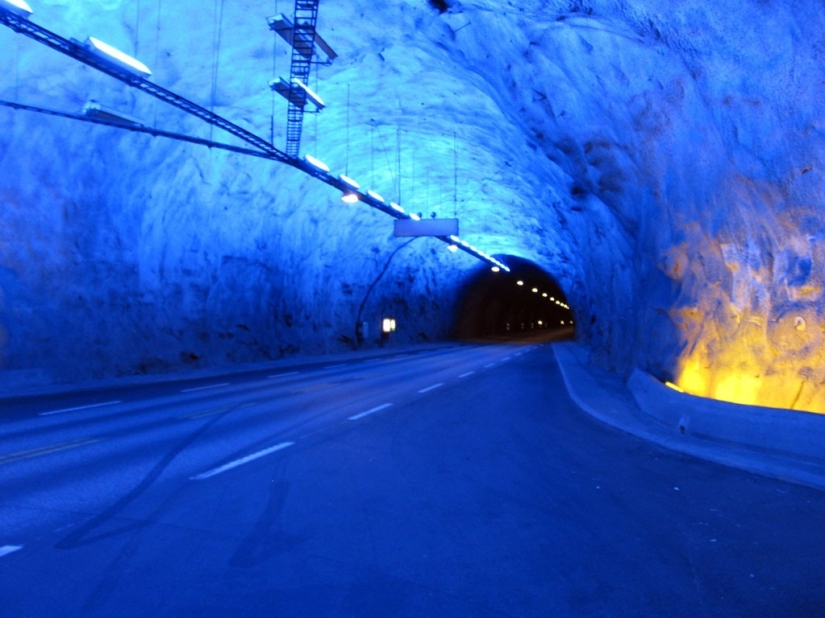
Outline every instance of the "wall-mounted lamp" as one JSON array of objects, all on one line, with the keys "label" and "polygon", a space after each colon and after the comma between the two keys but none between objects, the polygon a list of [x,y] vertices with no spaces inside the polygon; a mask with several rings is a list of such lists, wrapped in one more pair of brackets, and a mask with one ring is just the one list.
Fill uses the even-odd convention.
[{"label": "wall-mounted lamp", "polygon": [[497,266],[493,266],[491,269],[492,272],[496,273],[500,272],[501,268]]},{"label": "wall-mounted lamp", "polygon": [[389,318],[385,318],[382,322],[382,331],[385,335],[396,331],[396,323],[395,319]]},{"label": "wall-mounted lamp", "polygon": [[680,393],[684,393],[684,390],[676,384],[672,382],[669,381],[665,381],[664,384],[668,387]]}]

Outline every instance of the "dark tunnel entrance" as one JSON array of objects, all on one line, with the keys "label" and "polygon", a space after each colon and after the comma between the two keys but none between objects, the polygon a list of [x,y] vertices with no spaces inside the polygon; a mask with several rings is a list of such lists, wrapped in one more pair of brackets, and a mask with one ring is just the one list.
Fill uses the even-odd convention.
[{"label": "dark tunnel entrance", "polygon": [[454,336],[459,339],[516,339],[545,336],[555,339],[572,338],[575,331],[574,318],[563,292],[552,276],[530,261],[510,256],[495,256],[510,266],[511,272],[495,272],[486,267],[478,270],[465,283],[454,320]]}]

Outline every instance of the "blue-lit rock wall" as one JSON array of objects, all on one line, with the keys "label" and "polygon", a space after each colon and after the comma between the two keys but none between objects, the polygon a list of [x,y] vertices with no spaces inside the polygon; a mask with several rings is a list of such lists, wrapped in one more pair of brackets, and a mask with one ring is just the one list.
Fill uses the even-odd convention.
[{"label": "blue-lit rock wall", "polygon": [[[307,118],[302,148],[411,210],[461,218],[461,235],[486,251],[529,258],[557,277],[575,311],[579,333],[599,361],[622,371],[638,366],[678,382],[694,393],[782,406],[825,410],[825,365],[822,361],[822,196],[823,14],[820,2],[702,1],[664,5],[630,0],[487,2],[449,0],[443,13],[425,0],[385,2],[322,0],[318,27],[340,55],[333,65],[313,71],[311,84],[329,105],[320,116]],[[186,362],[213,363],[344,347],[364,292],[398,242],[390,237],[390,219],[369,209],[343,206],[330,189],[283,167],[230,154],[0,108],[2,223],[0,254],[0,354],[6,367],[59,369],[73,356],[88,359],[97,373],[161,368]],[[32,0],[37,22],[79,40],[91,33],[136,55],[153,68],[154,80],[268,138],[274,111],[274,143],[282,145],[286,106],[265,87],[270,77],[288,72],[287,47],[266,29],[265,16],[292,10],[292,2],[224,3]],[[124,109],[160,128],[210,137],[209,128],[4,30],[0,97],[75,111],[90,97]],[[400,339],[440,338],[449,330],[458,285],[478,263],[463,254],[449,255],[437,241],[421,240],[402,250],[375,295],[370,321],[391,310],[399,315]]]}]

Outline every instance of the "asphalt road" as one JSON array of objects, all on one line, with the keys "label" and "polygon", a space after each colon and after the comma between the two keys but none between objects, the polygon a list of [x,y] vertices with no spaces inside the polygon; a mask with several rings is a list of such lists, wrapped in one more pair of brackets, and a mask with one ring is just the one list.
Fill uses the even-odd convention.
[{"label": "asphalt road", "polygon": [[0,616],[199,616],[501,616],[580,617],[825,616],[825,494],[672,453],[598,423],[579,410],[568,398],[550,345],[445,347],[413,354],[212,379],[12,402],[4,406],[0,424]]}]

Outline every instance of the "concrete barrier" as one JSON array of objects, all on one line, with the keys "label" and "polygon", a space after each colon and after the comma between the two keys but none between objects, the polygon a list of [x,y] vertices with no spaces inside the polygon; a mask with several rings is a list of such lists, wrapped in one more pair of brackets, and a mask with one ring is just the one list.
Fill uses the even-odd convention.
[{"label": "concrete barrier", "polygon": [[726,444],[742,446],[767,453],[825,464],[825,415],[799,411],[742,405],[685,394],[670,388],[646,372],[636,369],[631,376],[627,385],[641,410],[678,435],[691,436]]}]

